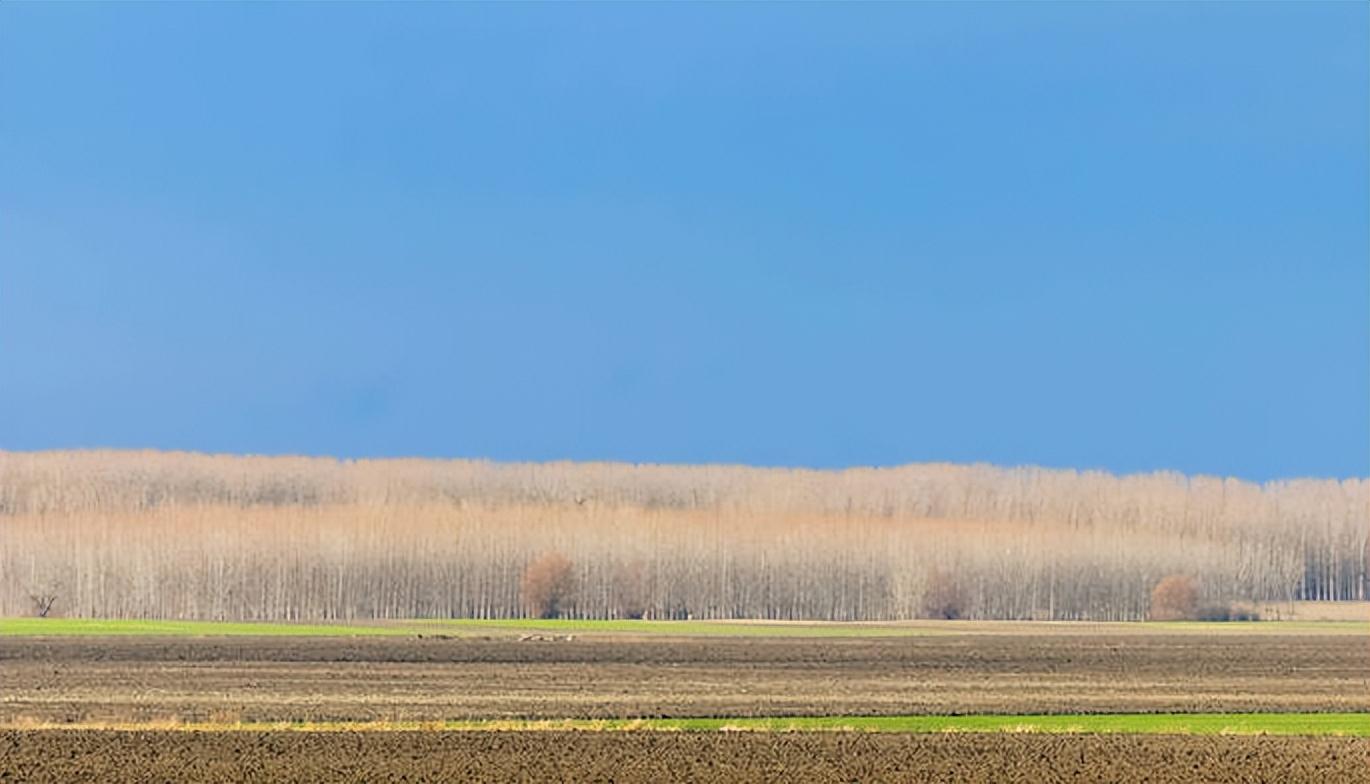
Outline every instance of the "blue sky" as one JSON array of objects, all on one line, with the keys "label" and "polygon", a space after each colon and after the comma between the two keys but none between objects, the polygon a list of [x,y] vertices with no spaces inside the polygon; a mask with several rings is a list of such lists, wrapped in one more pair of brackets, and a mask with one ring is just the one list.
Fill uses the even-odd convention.
[{"label": "blue sky", "polygon": [[1370,79],[1370,7],[1363,3],[703,5],[17,4],[0,4],[0,449],[106,446],[351,456],[405,455],[837,466],[956,460],[1136,471],[1164,469],[1255,478],[1370,475]]}]

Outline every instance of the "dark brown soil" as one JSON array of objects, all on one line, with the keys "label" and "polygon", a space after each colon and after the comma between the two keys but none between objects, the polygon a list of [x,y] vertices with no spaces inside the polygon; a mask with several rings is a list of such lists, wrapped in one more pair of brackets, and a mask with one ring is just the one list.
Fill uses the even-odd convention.
[{"label": "dark brown soil", "polygon": [[396,782],[400,781],[757,782],[1150,782],[1270,782],[1274,784],[1370,782],[1370,739],[1246,737],[986,735],[887,735],[844,733],[635,733],[483,732],[296,733],[54,730],[0,732],[0,780],[52,784],[80,781],[121,782]]},{"label": "dark brown soil", "polygon": [[1180,711],[1370,711],[1370,645],[1362,636],[1030,635],[962,635],[889,639],[577,639],[570,642],[406,638],[0,639],[0,721],[113,721],[441,720],[445,719],[693,716]]}]

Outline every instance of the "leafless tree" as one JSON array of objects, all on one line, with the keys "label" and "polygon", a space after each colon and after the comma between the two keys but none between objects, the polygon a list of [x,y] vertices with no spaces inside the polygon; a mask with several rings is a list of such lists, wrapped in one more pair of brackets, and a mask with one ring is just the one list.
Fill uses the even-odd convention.
[{"label": "leafless tree", "polygon": [[40,618],[47,618],[58,598],[56,593],[48,592],[50,593],[40,593],[30,594],[29,598],[32,604],[34,615]]}]

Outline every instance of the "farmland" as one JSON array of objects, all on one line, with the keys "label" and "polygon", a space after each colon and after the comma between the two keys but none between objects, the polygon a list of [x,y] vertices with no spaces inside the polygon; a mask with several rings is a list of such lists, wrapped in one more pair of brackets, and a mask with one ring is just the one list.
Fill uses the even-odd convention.
[{"label": "farmland", "polygon": [[1370,2],[0,3],[0,784],[275,782],[1034,784],[1370,784],[1370,210]]},{"label": "farmland", "polygon": [[582,780],[805,781],[1370,781],[1370,609],[1367,593],[1366,484],[1360,480],[1254,484],[1162,474],[1127,477],[1029,469],[942,466],[827,472],[711,467],[492,464],[457,461],[367,461],[86,452],[0,456],[0,778],[34,781]]},{"label": "farmland", "polygon": [[55,730],[23,733],[0,731],[0,762],[15,779],[42,784],[87,780],[114,782],[169,780],[213,782],[396,781],[610,781],[782,782],[917,781],[1024,784],[1047,781],[1135,782],[1362,782],[1370,780],[1370,739],[1251,736],[1172,736],[983,734],[748,733],[438,732],[350,732],[308,733]]},{"label": "farmland", "polygon": [[174,770],[197,780],[396,780],[406,777],[649,781],[673,775],[677,780],[884,779],[1023,781],[1079,778],[1126,781],[1145,771],[1157,781],[1367,781],[1370,736],[1370,624],[1233,624],[1221,635],[1205,624],[1040,624],[929,622],[890,625],[540,622],[376,624],[319,636],[311,627],[52,622],[53,634],[35,635],[45,621],[0,622],[0,724],[5,772],[27,780],[156,778]]},{"label": "farmland", "polygon": [[734,626],[750,635],[630,634],[622,631],[530,636],[503,625],[492,625],[485,634],[334,637],[231,637],[87,636],[9,637],[0,646],[0,721],[81,722],[160,721],[434,721],[488,719],[631,719],[645,717],[839,716],[1165,712],[1370,712],[1370,627],[1329,633],[1268,631],[1211,635],[1120,625],[1035,632],[1032,625],[971,624],[965,632],[948,622],[922,627],[935,632],[897,637],[808,637],[755,635],[768,627]]}]

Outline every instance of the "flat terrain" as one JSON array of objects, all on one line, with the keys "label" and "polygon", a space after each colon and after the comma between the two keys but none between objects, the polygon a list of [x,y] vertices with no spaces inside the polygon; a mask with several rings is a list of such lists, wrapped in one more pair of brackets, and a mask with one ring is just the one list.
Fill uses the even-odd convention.
[{"label": "flat terrain", "polygon": [[1273,784],[1370,782],[1370,738],[1296,738],[1249,736],[957,734],[594,732],[347,732],[301,733],[53,730],[24,732],[0,731],[0,777],[39,784],[79,781],[123,782],[150,781],[232,782],[537,781],[845,782],[854,781],[977,782],[1269,782]]},{"label": "flat terrain", "polygon": [[415,622],[361,627],[0,620],[0,781],[635,781],[1370,782],[1370,626],[1366,624],[1099,624],[933,623],[860,625],[608,622]]},{"label": "flat terrain", "polygon": [[1158,629],[1145,633],[949,633],[880,638],[575,636],[415,637],[12,637],[0,639],[0,722],[113,722],[436,721],[480,719],[904,715],[1171,712],[1370,712],[1370,636],[1337,632],[1203,635]]}]

